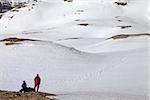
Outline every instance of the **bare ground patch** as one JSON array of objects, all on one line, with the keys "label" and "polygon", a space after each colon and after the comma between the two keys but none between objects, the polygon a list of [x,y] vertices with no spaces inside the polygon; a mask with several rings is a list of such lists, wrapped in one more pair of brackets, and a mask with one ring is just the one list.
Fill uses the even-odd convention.
[{"label": "bare ground patch", "polygon": [[19,42],[28,41],[40,41],[40,40],[26,39],[14,37],[9,37],[11,38],[7,38],[0,40],[0,42],[4,42],[6,46],[7,45],[11,45],[18,44],[22,44]]},{"label": "bare ground patch", "polygon": [[18,9],[26,7],[27,2],[26,4],[26,2],[21,2],[19,3],[15,5],[14,4],[14,8]]},{"label": "bare ground patch", "polygon": [[[0,100],[56,100],[55,97],[56,95],[55,94],[40,92],[29,92],[23,93],[19,92],[7,91],[0,91]],[[49,97],[51,98],[48,98]]]},{"label": "bare ground patch", "polygon": [[106,39],[122,39],[130,37],[143,36],[150,36],[150,34],[148,33],[142,33],[138,34],[123,34],[115,35],[109,38]]}]

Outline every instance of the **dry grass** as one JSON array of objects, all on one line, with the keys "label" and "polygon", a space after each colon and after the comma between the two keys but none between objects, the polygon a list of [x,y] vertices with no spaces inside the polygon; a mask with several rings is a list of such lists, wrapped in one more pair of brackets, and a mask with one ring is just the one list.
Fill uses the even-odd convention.
[{"label": "dry grass", "polygon": [[[28,92],[24,93],[9,91],[0,91],[0,100],[57,100],[53,98],[57,95],[54,94],[41,92]],[[52,99],[47,98],[47,96],[52,97]]]},{"label": "dry grass", "polygon": [[150,34],[148,33],[142,33],[138,34],[121,34],[113,36],[109,38],[106,39],[122,39],[130,37],[141,36],[150,36]]}]

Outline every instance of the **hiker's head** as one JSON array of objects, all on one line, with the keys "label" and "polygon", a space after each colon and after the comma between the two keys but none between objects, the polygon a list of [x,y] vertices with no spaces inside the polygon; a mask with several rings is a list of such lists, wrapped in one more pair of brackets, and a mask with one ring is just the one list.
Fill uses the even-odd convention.
[{"label": "hiker's head", "polygon": [[36,75],[39,76],[39,74]]},{"label": "hiker's head", "polygon": [[22,82],[25,83],[25,80]]}]

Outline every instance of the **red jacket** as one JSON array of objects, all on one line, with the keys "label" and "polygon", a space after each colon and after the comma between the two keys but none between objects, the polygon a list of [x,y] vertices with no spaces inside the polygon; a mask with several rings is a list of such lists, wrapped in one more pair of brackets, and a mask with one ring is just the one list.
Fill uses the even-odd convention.
[{"label": "red jacket", "polygon": [[34,84],[37,85],[39,85],[41,80],[39,76],[36,76],[34,80]]}]

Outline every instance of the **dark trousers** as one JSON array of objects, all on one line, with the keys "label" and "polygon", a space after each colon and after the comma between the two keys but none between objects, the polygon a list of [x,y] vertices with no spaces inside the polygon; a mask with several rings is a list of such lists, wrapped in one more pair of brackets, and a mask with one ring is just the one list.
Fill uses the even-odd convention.
[{"label": "dark trousers", "polygon": [[[34,87],[35,92],[38,92],[39,88],[39,84],[36,85],[36,83]],[[37,88],[37,89],[36,90],[36,88]]]}]

